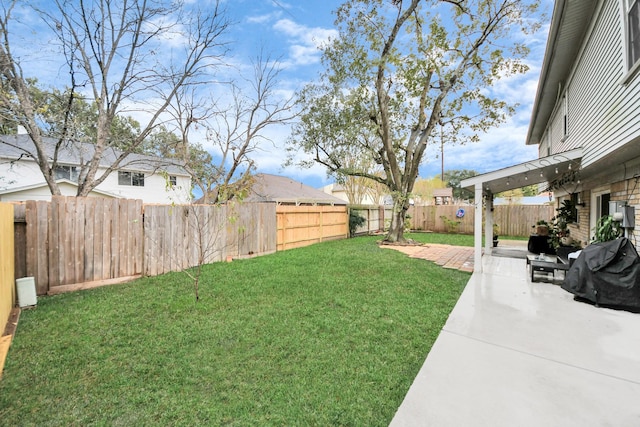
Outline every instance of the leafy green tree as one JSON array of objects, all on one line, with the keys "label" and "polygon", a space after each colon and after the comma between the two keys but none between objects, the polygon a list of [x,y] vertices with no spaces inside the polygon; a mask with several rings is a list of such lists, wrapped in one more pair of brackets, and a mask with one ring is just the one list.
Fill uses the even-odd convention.
[{"label": "leafy green tree", "polygon": [[533,184],[535,185],[530,185],[522,188],[522,192],[523,196],[529,197],[536,196],[539,194],[539,188],[537,184]]},{"label": "leafy green tree", "polygon": [[446,183],[446,186],[453,189],[453,195],[454,199],[461,200],[474,200],[474,195],[473,191],[468,190],[461,188],[461,181],[468,178],[478,175],[477,171],[464,169],[462,170],[449,170],[445,171],[444,175],[444,179]]},{"label": "leafy green tree", "polygon": [[213,157],[201,144],[192,142],[185,145],[182,138],[169,131],[163,125],[152,132],[146,144],[146,152],[168,159],[173,159],[179,162],[189,174],[192,180],[192,185],[199,190],[200,193],[205,194],[216,184],[219,171],[214,165]]},{"label": "leafy green tree", "polygon": [[[95,143],[97,139],[98,110],[95,102],[88,102],[79,92],[74,92],[69,88],[62,90],[55,88],[48,90],[39,87],[36,81],[33,81],[30,88],[31,94],[37,105],[37,117],[44,136],[56,138],[64,134],[68,140],[89,143]],[[130,116],[116,115],[111,122],[107,145],[123,151],[144,152],[143,147],[130,147],[141,133],[140,124]]]},{"label": "leafy green tree", "polygon": [[[489,88],[502,78],[525,72],[528,67],[522,62],[528,51],[520,34],[536,30],[540,25],[533,17],[539,2],[532,0],[471,0],[467,1],[407,0],[348,0],[337,9],[336,22],[340,35],[323,49],[323,60],[326,70],[318,82],[308,85],[299,95],[302,117],[291,138],[293,146],[300,148],[315,161],[326,166],[330,171],[371,178],[387,186],[394,200],[394,213],[386,240],[391,242],[402,241],[406,212],[427,144],[440,142],[433,130],[446,121],[450,128],[467,130],[458,134],[457,142],[478,138],[477,134],[501,123],[514,111],[512,105],[491,96]],[[352,170],[343,163],[346,153],[371,156],[384,172],[379,176],[369,170]]]}]

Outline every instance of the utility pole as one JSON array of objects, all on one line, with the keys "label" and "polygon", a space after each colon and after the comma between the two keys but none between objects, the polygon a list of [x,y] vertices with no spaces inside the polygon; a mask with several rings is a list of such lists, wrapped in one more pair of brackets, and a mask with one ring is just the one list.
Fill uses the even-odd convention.
[{"label": "utility pole", "polygon": [[440,124],[441,142],[441,179],[443,183],[444,181],[444,148],[443,129],[443,124],[441,120],[439,123]]}]

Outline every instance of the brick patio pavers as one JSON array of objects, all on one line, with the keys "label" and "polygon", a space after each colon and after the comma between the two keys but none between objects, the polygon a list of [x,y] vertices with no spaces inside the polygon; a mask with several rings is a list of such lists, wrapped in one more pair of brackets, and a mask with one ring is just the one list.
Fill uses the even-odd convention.
[{"label": "brick patio pavers", "polygon": [[397,250],[413,258],[417,258],[432,261],[445,268],[455,269],[467,272],[473,272],[474,262],[474,248],[470,247],[455,246],[440,244],[426,244],[418,246],[384,245],[381,247]]}]

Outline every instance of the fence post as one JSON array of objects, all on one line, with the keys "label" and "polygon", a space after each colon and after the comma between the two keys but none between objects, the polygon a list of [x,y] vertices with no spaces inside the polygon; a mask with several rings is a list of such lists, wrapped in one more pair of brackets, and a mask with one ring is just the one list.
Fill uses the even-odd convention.
[{"label": "fence post", "polygon": [[15,257],[14,246],[14,209],[13,205],[6,203],[0,203],[0,301],[0,323],[3,329],[10,316],[13,307],[16,301],[15,288],[14,255]]}]

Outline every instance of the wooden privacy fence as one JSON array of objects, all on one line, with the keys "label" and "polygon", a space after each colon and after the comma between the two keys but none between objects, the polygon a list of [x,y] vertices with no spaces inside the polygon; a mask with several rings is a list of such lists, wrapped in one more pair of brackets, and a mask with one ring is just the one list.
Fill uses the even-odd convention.
[{"label": "wooden privacy fence", "polygon": [[35,277],[37,295],[50,294],[124,281],[143,275],[156,275],[184,269],[196,265],[201,261],[207,263],[233,258],[255,256],[307,245],[326,240],[346,238],[348,233],[348,218],[346,206],[278,206],[274,203],[249,203],[221,206],[199,205],[144,205],[138,200],[53,196],[51,202],[31,201],[15,205],[15,277]]},{"label": "wooden privacy fence", "polygon": [[364,218],[365,222],[363,225],[356,228],[355,234],[361,234],[374,233],[388,229],[392,214],[393,206],[383,205],[349,205],[349,209]]},{"label": "wooden privacy fence", "polygon": [[64,290],[70,285],[138,276],[142,273],[143,223],[142,201],[137,200],[53,196],[51,202],[41,201],[29,201],[17,206],[15,222],[24,221],[24,227],[16,228],[16,277],[34,276],[38,295]]},{"label": "wooden privacy fence", "polygon": [[[451,231],[464,234],[472,234],[474,230],[474,205],[438,205],[436,206],[412,206],[408,213],[411,217],[412,228],[418,230],[425,230],[437,232],[444,232]],[[493,216],[494,223],[499,225],[499,235],[518,236],[528,236],[531,232],[531,226],[541,219],[548,221],[555,215],[555,208],[550,205],[500,205],[494,207]],[[455,215],[459,209],[464,209],[464,216],[460,218]],[[454,225],[457,221],[460,225]]]},{"label": "wooden privacy fence", "polygon": [[541,218],[548,222],[556,215],[556,208],[551,205],[501,205],[494,208],[493,217],[494,223],[499,225],[499,234],[506,236],[529,236],[532,232],[532,226],[536,224]]},{"label": "wooden privacy fence", "polygon": [[[3,335],[4,329],[16,300],[14,281],[14,213],[12,204],[0,203],[0,337]],[[0,346],[4,345],[4,338],[0,338],[0,342]],[[0,374],[2,369],[0,360]],[[2,353],[0,350],[0,358]]]},{"label": "wooden privacy fence", "polygon": [[348,216],[347,207],[343,205],[337,206],[296,206],[282,205],[277,207],[276,213],[277,217],[277,250],[290,249],[324,241],[344,238],[348,237]]},{"label": "wooden privacy fence", "polygon": [[275,224],[276,218],[275,203],[248,203],[240,205],[213,206],[205,205],[182,205],[178,206],[144,205],[144,274],[151,276],[173,271],[179,271],[202,263],[206,264],[224,260],[228,257],[241,257],[274,252],[276,247],[275,234]]}]

